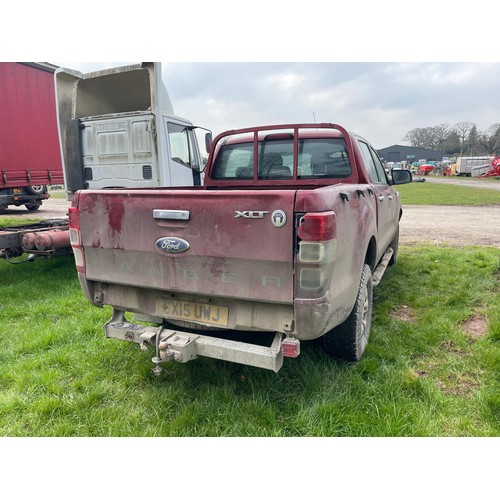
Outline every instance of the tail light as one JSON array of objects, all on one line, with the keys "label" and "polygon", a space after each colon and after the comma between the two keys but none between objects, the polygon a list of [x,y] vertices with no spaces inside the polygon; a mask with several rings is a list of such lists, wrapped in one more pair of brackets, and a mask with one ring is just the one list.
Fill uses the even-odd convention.
[{"label": "tail light", "polygon": [[324,295],[329,285],[337,249],[336,230],[336,216],[333,211],[308,213],[299,218],[297,231],[298,243],[298,248],[296,274],[296,298],[315,298]]},{"label": "tail light", "polygon": [[85,257],[84,252],[81,241],[80,225],[80,221],[79,212],[77,207],[70,207],[68,211],[69,225],[69,229],[70,241],[74,254],[76,267],[78,272],[85,274],[86,270]]},{"label": "tail light", "polygon": [[314,212],[305,214],[300,220],[298,230],[298,236],[301,240],[318,241],[330,240],[336,237],[336,217],[334,211],[330,211],[326,212]]}]

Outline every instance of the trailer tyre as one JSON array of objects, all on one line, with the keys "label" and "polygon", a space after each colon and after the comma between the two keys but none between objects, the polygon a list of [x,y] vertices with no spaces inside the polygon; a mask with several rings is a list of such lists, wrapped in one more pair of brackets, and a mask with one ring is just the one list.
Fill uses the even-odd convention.
[{"label": "trailer tyre", "polygon": [[30,194],[37,195],[41,194],[45,194],[47,191],[47,186],[45,185],[31,185],[33,186],[29,186],[25,187],[25,190]]},{"label": "trailer tyre", "polygon": [[354,307],[348,318],[344,322],[327,333],[323,337],[323,346],[325,351],[331,356],[349,361],[356,361],[360,360],[364,353],[367,346],[371,325],[373,293],[372,274],[369,266],[366,263],[363,268],[357,295]]}]

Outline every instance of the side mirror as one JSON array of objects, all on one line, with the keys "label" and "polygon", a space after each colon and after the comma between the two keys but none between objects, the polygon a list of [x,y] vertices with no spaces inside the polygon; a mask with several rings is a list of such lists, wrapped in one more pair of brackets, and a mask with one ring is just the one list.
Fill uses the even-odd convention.
[{"label": "side mirror", "polygon": [[207,153],[210,153],[210,149],[212,144],[212,134],[213,133],[209,132],[205,134],[205,148]]},{"label": "side mirror", "polygon": [[409,170],[399,169],[395,169],[391,171],[392,177],[392,183],[390,184],[396,185],[408,183],[412,182],[412,174]]}]

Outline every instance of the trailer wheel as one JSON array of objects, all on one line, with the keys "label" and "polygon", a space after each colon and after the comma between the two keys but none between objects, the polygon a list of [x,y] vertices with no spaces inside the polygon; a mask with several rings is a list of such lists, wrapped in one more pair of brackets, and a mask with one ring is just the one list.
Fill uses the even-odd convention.
[{"label": "trailer wheel", "polygon": [[25,190],[30,194],[36,195],[43,194],[47,192],[47,186],[45,185],[31,185],[33,186],[29,186],[25,187]]},{"label": "trailer wheel", "polygon": [[340,358],[349,361],[356,361],[360,360],[364,353],[367,346],[371,325],[373,292],[372,275],[370,268],[366,263],[363,268],[357,295],[354,307],[348,318],[340,325],[334,328],[323,336],[323,346],[326,353],[336,358]]}]

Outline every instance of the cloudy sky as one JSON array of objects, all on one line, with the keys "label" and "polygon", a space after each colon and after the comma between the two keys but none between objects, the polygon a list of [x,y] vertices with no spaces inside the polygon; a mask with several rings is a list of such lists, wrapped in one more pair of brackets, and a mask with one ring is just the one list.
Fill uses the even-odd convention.
[{"label": "cloudy sky", "polygon": [[[470,121],[476,123],[480,131],[500,121],[500,62],[449,63],[433,62],[386,63],[340,62],[224,62],[216,63],[202,62],[176,63],[162,62],[162,76],[172,101],[175,113],[211,130],[216,134],[227,129],[258,125],[299,122],[331,122],[338,123],[366,137],[378,149],[395,144],[405,144],[403,137],[413,128]],[[86,72],[102,68],[123,65],[129,62],[85,62],[49,61],[55,64]]]},{"label": "cloudy sky", "polygon": [[465,9],[453,0],[419,0],[418,4],[405,4],[395,0],[340,2],[317,0],[295,3],[282,0],[255,0],[238,9],[233,0],[192,0],[188,2],[171,2],[160,13],[157,2],[146,0],[131,7],[118,0],[86,0],[84,7],[59,9],[57,21],[45,2],[7,2],[1,9],[6,21],[0,33],[0,60],[44,61],[84,72],[126,64],[131,61],[163,61],[163,78],[176,113],[216,133],[232,128],[289,122],[335,122],[366,137],[377,149],[403,142],[403,137],[413,128],[472,121],[483,131],[500,120],[500,70],[496,5],[489,0],[476,0]]},{"label": "cloudy sky", "polygon": [[500,67],[496,5],[489,0],[476,0],[465,8],[453,0],[419,0],[418,4],[404,4],[397,0],[338,2],[319,0],[295,3],[282,0],[254,0],[238,10],[234,0],[193,0],[184,3],[172,2],[160,14],[157,1],[145,0],[131,8],[116,0],[86,0],[84,8],[60,10],[56,23],[48,4],[28,0],[8,3],[1,9],[6,21],[0,33],[0,60],[44,61],[84,72],[126,64],[132,61],[163,61],[163,78],[176,113],[217,133],[230,128],[290,122],[335,122],[366,137],[378,149],[402,142],[407,132],[414,128],[471,121],[482,131],[500,121]]}]

